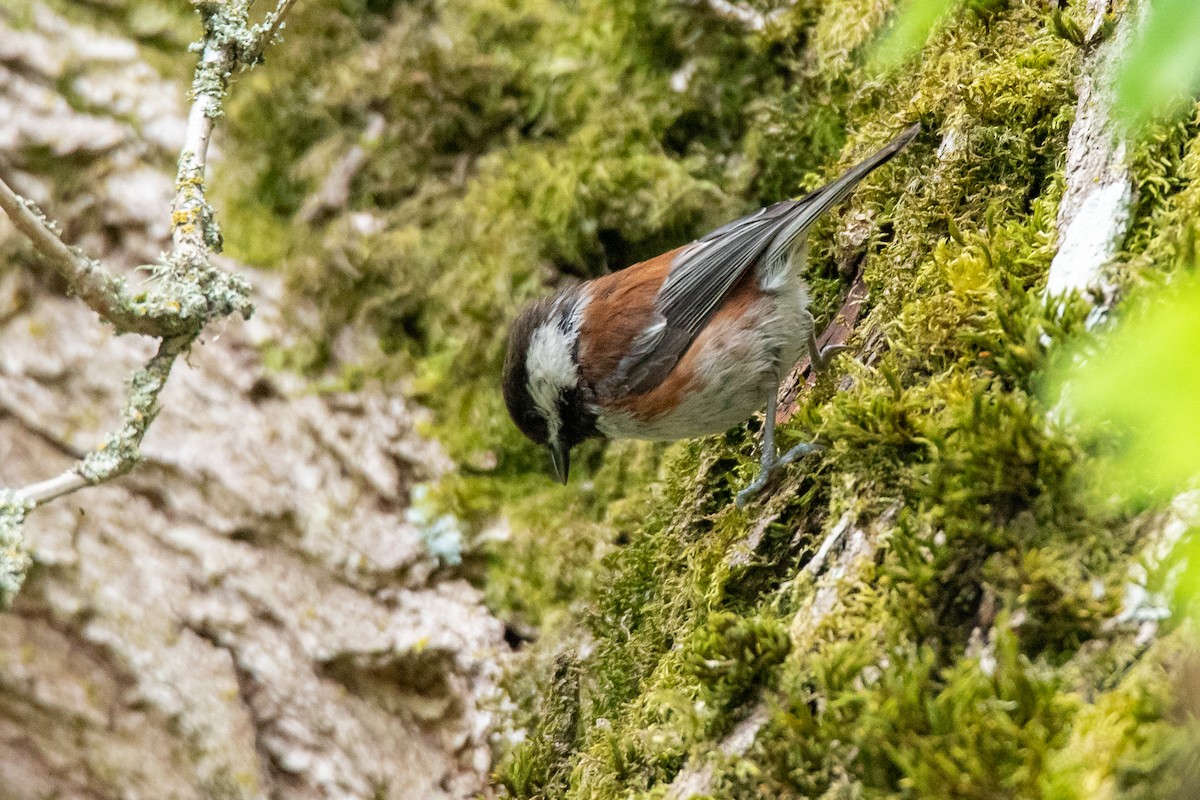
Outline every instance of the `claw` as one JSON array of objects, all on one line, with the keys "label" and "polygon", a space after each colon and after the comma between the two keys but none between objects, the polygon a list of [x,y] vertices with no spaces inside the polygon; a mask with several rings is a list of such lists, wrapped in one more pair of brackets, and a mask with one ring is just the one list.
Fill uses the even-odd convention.
[{"label": "claw", "polygon": [[744,509],[770,482],[778,473],[780,469],[807,455],[825,450],[825,446],[815,443],[802,443],[793,447],[780,457],[771,452],[772,461],[768,464],[765,457],[763,465],[755,479],[736,495],[735,502],[739,509]]},{"label": "claw", "polygon": [[757,477],[748,485],[736,495],[735,502],[736,506],[740,509],[744,509],[766,486],[771,476],[768,472],[760,471]]},{"label": "claw", "polygon": [[829,368],[834,357],[841,352],[849,349],[848,345],[840,344],[833,344],[820,349],[815,356],[811,358],[812,368],[818,372],[823,372]]},{"label": "claw", "polygon": [[815,321],[810,313],[806,311],[809,322],[809,328],[807,336],[807,348],[813,371],[820,372],[828,369],[834,357],[839,353],[848,349],[848,345],[840,344],[829,345],[823,348],[818,348],[815,333]]},{"label": "claw", "polygon": [[776,465],[777,468],[787,465],[807,455],[824,451],[826,446],[816,443],[802,443],[793,447],[779,458]]}]

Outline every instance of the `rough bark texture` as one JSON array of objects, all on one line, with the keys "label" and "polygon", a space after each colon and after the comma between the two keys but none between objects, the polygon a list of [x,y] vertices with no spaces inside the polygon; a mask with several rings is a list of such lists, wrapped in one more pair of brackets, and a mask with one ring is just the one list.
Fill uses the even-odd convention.
[{"label": "rough bark texture", "polygon": [[[1108,134],[1101,68],[1127,31],[1122,1],[973,0],[945,19],[913,59],[885,74],[868,73],[870,44],[896,20],[894,0],[663,3],[652,0],[304,1],[266,66],[234,82],[214,184],[228,250],[283,277],[279,294],[259,276],[261,316],[210,338],[170,386],[145,469],[30,522],[38,559],[4,649],[10,772],[38,757],[42,766],[0,784],[51,791],[50,776],[77,774],[108,792],[161,796],[172,774],[193,793],[250,792],[349,794],[389,774],[379,793],[418,797],[467,791],[475,780],[496,629],[466,586],[445,582],[417,538],[449,560],[486,561],[486,598],[523,650],[505,679],[518,729],[495,769],[504,793],[523,800],[659,800],[670,798],[873,800],[1193,800],[1197,698],[1184,617],[1169,615],[1158,573],[1133,568],[1158,543],[1186,536],[1188,512],[1119,502],[1096,466],[1113,441],[1077,430],[1058,411],[1054,379],[1089,340],[1087,303],[1045,304],[1047,286],[1113,282],[1117,295],[1194,264],[1200,206],[1200,111],[1121,146]],[[580,450],[569,486],[549,480],[544,454],[517,434],[495,389],[507,322],[524,300],[676,246],[739,214],[819,185],[918,119],[924,133],[812,231],[808,273],[817,321],[850,347],[829,376],[792,393],[781,440],[827,442],[744,510],[732,500],[757,469],[758,424],[662,449],[629,442]],[[177,140],[148,147],[150,119],[70,90],[94,71],[46,44],[53,19],[34,12],[4,44],[25,81],[5,81],[0,97],[30,96],[4,117],[27,191],[67,219],[69,237],[133,264],[153,256],[166,230],[148,236],[170,188],[114,192],[110,179],[139,164],[169,161]],[[137,340],[109,341],[78,307],[13,271],[2,355],[6,440],[15,444],[0,479],[17,483],[31,461],[56,469],[105,428],[122,366],[145,354]],[[421,446],[402,408],[383,413],[380,394],[311,395],[302,379],[262,371],[261,352],[338,386],[396,374],[432,409],[430,429],[461,468],[422,492],[412,531],[400,517]],[[171,0],[91,0],[94,16],[162,37]],[[105,57],[103,87],[129,85],[138,67],[133,56]],[[54,138],[30,108],[89,126],[92,135]],[[145,218],[105,208],[158,193]],[[110,38],[59,34],[73,48],[116,48]],[[122,93],[133,110],[170,92]],[[42,0],[81,20],[79,3]]]},{"label": "rough bark texture", "polygon": [[[258,314],[205,337],[171,379],[137,473],[33,513],[25,532],[36,563],[12,613],[0,617],[0,797],[345,797],[432,798],[469,797],[482,786],[490,761],[487,739],[501,626],[481,605],[479,592],[439,568],[416,527],[404,518],[411,486],[447,469],[446,457],[414,432],[417,414],[383,390],[328,394],[265,369],[262,352],[288,340],[278,315],[279,289],[271,275],[254,275]],[[66,238],[117,264],[151,262],[167,243],[172,185],[167,171],[183,130],[181,89],[144,64],[133,42],[77,26],[36,4],[22,30],[0,11],[0,157],[18,186],[64,222]],[[54,474],[95,444],[117,415],[125,375],[152,352],[149,339],[113,336],[80,301],[59,296],[53,283],[39,281],[26,246],[0,222],[0,250],[7,254],[0,279],[0,485],[19,486]]]}]

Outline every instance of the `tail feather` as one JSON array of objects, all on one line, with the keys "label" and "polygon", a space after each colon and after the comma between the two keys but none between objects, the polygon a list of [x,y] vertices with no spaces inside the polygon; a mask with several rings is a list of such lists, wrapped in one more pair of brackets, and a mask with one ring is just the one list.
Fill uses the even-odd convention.
[{"label": "tail feather", "polygon": [[797,206],[792,218],[774,237],[768,251],[780,252],[789,248],[797,237],[804,232],[824,213],[847,196],[868,175],[891,159],[907,146],[921,131],[920,123],[915,123],[878,151],[850,169],[837,179],[796,201]]}]

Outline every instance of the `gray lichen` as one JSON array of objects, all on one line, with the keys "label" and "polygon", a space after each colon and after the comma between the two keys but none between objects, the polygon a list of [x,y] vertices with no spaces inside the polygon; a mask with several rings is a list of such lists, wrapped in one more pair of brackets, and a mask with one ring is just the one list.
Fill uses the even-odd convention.
[{"label": "gray lichen", "polygon": [[223,106],[231,71],[242,58],[250,54],[258,41],[257,28],[249,25],[248,15],[250,3],[245,0],[236,0],[228,3],[195,3],[202,17],[205,36],[190,49],[200,54],[200,61],[194,74],[191,90],[193,99],[202,103],[206,115],[213,120],[223,115]]},{"label": "gray lichen", "polygon": [[59,228],[36,207],[0,182],[0,200],[15,223],[93,309],[120,332],[137,332],[161,337],[158,353],[131,377],[119,427],[64,476],[37,484],[19,495],[9,492],[3,508],[3,560],[0,564],[0,601],[18,590],[28,557],[21,550],[20,525],[32,507],[90,484],[96,484],[129,472],[140,460],[140,443],[158,411],[157,402],[176,358],[188,349],[210,321],[237,313],[247,318],[253,313],[249,283],[215,266],[210,256],[221,251],[223,240],[204,186],[206,154],[214,120],[220,116],[232,71],[239,65],[252,66],[277,30],[289,3],[281,2],[258,27],[249,25],[249,0],[226,2],[197,0],[193,4],[202,19],[204,34],[191,49],[200,54],[192,85],[193,106],[178,167],[175,202],[170,216],[175,248],[150,269],[154,287],[143,293],[130,296],[125,281],[59,238]]},{"label": "gray lichen", "polygon": [[27,571],[32,562],[30,556],[24,548],[21,526],[30,508],[30,504],[20,498],[10,490],[0,490],[0,608],[7,608],[22,585]]},{"label": "gray lichen", "polygon": [[86,455],[77,470],[89,483],[96,484],[128,472],[142,459],[139,448],[146,431],[158,412],[157,399],[168,378],[175,359],[190,340],[185,337],[164,339],[157,354],[141,369],[134,373],[130,380],[120,428],[108,435],[100,447]]},{"label": "gray lichen", "polygon": [[189,322],[197,333],[210,321],[237,313],[247,319],[252,315],[254,306],[250,299],[252,288],[244,278],[216,267],[204,258],[198,258],[192,253],[177,251],[166,257],[152,268],[152,275],[156,282],[155,290],[144,297],[143,302],[150,313],[169,313]]},{"label": "gray lichen", "polygon": [[179,159],[176,182],[176,204],[172,214],[172,224],[174,228],[182,230],[184,234],[200,233],[204,244],[214,252],[222,252],[222,238],[216,222],[214,209],[208,201],[204,183],[204,166],[192,151],[184,151]]}]

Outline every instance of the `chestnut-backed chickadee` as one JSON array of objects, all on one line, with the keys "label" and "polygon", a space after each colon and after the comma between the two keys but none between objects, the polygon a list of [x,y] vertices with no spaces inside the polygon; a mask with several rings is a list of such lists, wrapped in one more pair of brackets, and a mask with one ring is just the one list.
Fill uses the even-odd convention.
[{"label": "chestnut-backed chickadee", "polygon": [[558,480],[567,481],[570,449],[589,437],[673,440],[721,433],[766,407],[760,475],[737,497],[740,506],[760,490],[777,468],[820,447],[802,443],[780,458],[773,444],[778,388],[787,371],[807,352],[815,369],[824,369],[840,346],[818,350],[802,272],[806,256],[806,232],[820,215],[848,195],[863,178],[897,154],[921,131],[915,124],[876,153],[829,184],[797,200],[780,202],[727,224],[696,241],[646,261],[567,289],[526,307],[511,327],[503,376],[503,395],[511,417],[524,435],[548,447]]}]

